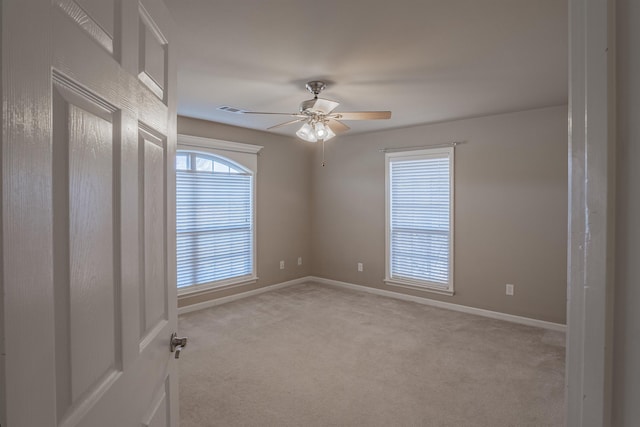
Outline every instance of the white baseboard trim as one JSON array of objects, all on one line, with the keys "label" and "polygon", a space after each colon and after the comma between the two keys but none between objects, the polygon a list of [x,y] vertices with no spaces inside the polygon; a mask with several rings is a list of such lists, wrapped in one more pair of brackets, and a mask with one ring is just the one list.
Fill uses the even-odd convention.
[{"label": "white baseboard trim", "polygon": [[199,303],[193,304],[178,308],[178,315],[193,312],[230,302],[244,298],[287,287],[311,281],[311,277],[307,276],[305,277],[299,278],[284,282],[240,293],[206,301]]},{"label": "white baseboard trim", "polygon": [[566,332],[566,325],[535,319],[493,311],[434,300],[427,298],[414,296],[355,284],[312,276],[306,278],[306,280],[322,284],[335,286],[339,287],[393,298],[451,310],[500,320],[562,332]]},{"label": "white baseboard trim", "polygon": [[566,332],[566,325],[535,319],[467,306],[399,293],[335,280],[312,276],[307,276],[300,278],[232,295],[178,308],[179,315],[204,309],[278,289],[309,282],[313,282],[326,285],[330,285],[343,288],[417,303],[450,310],[526,325],[555,331]]}]

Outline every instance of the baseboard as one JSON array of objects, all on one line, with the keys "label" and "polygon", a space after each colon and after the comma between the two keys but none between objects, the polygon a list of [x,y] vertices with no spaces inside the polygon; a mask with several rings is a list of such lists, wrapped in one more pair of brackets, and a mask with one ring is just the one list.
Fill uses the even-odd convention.
[{"label": "baseboard", "polygon": [[409,301],[431,306],[500,320],[557,331],[566,332],[566,325],[535,319],[451,303],[410,295],[335,280],[312,276],[306,276],[300,278],[232,295],[178,308],[179,315],[212,307],[274,290],[308,282],[312,282],[344,288],[402,300]]},{"label": "baseboard", "polygon": [[193,312],[212,307],[251,296],[257,295],[274,290],[283,288],[311,281],[310,277],[306,276],[306,277],[299,278],[284,282],[236,294],[206,301],[199,303],[193,304],[178,308],[178,315]]},{"label": "baseboard", "polygon": [[503,313],[435,300],[427,298],[414,296],[360,285],[312,276],[305,279],[311,281],[322,284],[335,286],[352,290],[369,293],[422,304],[455,311],[472,314],[495,319],[562,332],[566,332],[566,325],[535,319]]}]

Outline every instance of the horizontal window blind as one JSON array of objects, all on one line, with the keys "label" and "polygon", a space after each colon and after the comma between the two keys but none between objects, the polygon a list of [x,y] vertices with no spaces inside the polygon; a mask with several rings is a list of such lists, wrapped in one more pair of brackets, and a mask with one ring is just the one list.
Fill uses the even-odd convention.
[{"label": "horizontal window blind", "polygon": [[191,170],[176,170],[176,216],[177,238],[177,287],[182,287],[213,282],[253,274],[253,259],[252,176],[237,170],[225,173]]},{"label": "horizontal window blind", "polygon": [[426,282],[448,288],[450,280],[450,217],[451,213],[450,198],[451,187],[450,176],[450,158],[447,153],[419,157],[391,158],[389,165],[389,214],[389,254],[390,278],[418,282]]}]

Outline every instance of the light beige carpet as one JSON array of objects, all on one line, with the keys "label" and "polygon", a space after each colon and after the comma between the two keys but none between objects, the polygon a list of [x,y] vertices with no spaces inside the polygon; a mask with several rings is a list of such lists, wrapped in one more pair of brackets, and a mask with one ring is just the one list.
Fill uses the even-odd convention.
[{"label": "light beige carpet", "polygon": [[282,289],[181,316],[179,321],[181,334],[189,336],[189,344],[180,358],[180,415],[181,427],[235,426],[563,426],[564,360],[564,334],[475,316],[369,294],[310,283]]}]

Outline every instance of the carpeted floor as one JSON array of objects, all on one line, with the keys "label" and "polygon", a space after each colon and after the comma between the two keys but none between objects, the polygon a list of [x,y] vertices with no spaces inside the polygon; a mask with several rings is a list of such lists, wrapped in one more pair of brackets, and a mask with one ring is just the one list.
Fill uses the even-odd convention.
[{"label": "carpeted floor", "polygon": [[324,285],[309,283],[278,290],[181,316],[179,321],[181,335],[189,336],[189,344],[180,358],[180,415],[182,427],[243,426],[563,426],[564,386],[564,334]]}]

